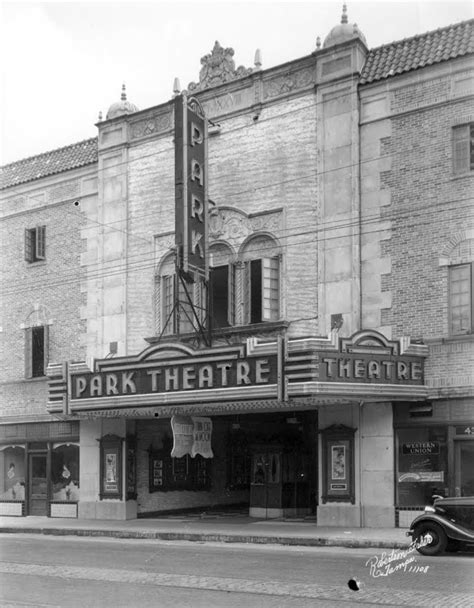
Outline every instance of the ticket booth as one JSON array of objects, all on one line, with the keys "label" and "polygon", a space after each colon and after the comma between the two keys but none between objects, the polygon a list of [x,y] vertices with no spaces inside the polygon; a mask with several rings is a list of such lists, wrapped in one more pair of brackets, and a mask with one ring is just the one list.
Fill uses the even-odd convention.
[{"label": "ticket booth", "polygon": [[250,502],[249,515],[253,517],[269,519],[283,517],[301,517],[310,514],[310,503],[308,473],[309,456],[302,451],[283,446],[269,445],[252,446],[251,471]]}]

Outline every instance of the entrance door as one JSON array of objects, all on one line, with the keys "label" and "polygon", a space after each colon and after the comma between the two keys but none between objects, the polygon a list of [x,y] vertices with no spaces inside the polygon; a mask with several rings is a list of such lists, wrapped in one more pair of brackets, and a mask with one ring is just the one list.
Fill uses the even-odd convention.
[{"label": "entrance door", "polygon": [[455,441],[455,496],[474,496],[474,441],[469,440],[467,441]]},{"label": "entrance door", "polygon": [[47,516],[48,498],[47,462],[47,454],[30,454],[29,459],[29,515]]},{"label": "entrance door", "polygon": [[283,516],[281,473],[281,454],[280,450],[272,449],[267,450],[261,448],[252,455],[251,481],[250,496],[250,517],[274,518]]}]

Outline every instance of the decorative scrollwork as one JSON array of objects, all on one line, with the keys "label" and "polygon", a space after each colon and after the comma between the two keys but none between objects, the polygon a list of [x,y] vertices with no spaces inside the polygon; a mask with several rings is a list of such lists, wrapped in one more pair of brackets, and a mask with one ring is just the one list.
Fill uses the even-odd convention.
[{"label": "decorative scrollwork", "polygon": [[216,41],[211,53],[208,54],[201,58],[201,62],[202,66],[198,83],[192,82],[188,84],[188,91],[193,92],[203,90],[209,88],[247,76],[253,72],[252,68],[246,68],[240,65],[236,70],[234,59],[233,61],[234,50],[230,47],[225,49]]}]

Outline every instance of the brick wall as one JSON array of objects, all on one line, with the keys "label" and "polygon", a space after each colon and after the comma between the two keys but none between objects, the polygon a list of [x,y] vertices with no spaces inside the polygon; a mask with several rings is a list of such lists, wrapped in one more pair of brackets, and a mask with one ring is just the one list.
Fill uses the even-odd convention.
[{"label": "brick wall", "polygon": [[[392,157],[392,169],[385,177],[386,187],[391,188],[391,205],[384,209],[384,217],[391,221],[392,236],[388,246],[392,260],[391,273],[386,279],[386,286],[392,291],[392,307],[384,313],[385,324],[393,325],[393,336],[410,335],[414,338],[427,338],[448,334],[448,268],[439,266],[439,251],[445,247],[452,234],[465,226],[468,215],[467,201],[472,194],[472,181],[471,177],[454,179],[452,171],[452,128],[456,117],[469,112],[470,102],[460,101],[455,104],[448,104],[392,118],[391,144],[387,148]],[[414,85],[413,96],[419,95]]]},{"label": "brick wall", "polygon": [[[472,394],[474,357],[474,342],[468,339],[460,343],[445,344],[444,340],[449,338],[448,318],[449,308],[448,270],[450,251],[454,255],[461,239],[468,237],[474,227],[472,212],[472,176],[454,176],[452,165],[452,127],[472,120],[472,99],[450,85],[457,79],[445,66],[439,66],[392,80],[382,89],[385,96],[385,114],[362,128],[362,133],[379,130],[379,162],[372,164],[372,171],[380,186],[379,194],[388,193],[385,202],[378,206],[379,228],[388,228],[388,238],[381,243],[380,253],[388,260],[386,271],[380,277],[381,295],[391,296],[383,305],[383,297],[379,297],[380,327],[388,329],[394,339],[405,335],[430,343],[430,354],[426,364],[426,379],[434,397],[448,393],[462,395]],[[364,221],[367,225],[373,211],[363,197]],[[362,94],[377,96],[377,87],[373,87]],[[388,136],[383,137],[382,125],[389,123]],[[389,167],[384,157],[389,155]]]},{"label": "brick wall", "polygon": [[[2,364],[2,379],[0,385],[0,416],[5,417],[22,415],[31,416],[46,416],[47,384],[45,379],[25,380],[25,364],[24,359],[25,331],[22,327],[28,327],[37,320],[49,323],[49,361],[59,361],[84,358],[85,352],[81,344],[81,336],[86,328],[80,319],[79,310],[85,296],[81,292],[79,260],[83,245],[79,231],[85,220],[79,206],[74,206],[73,199],[63,203],[41,204],[51,199],[48,187],[45,196],[36,198],[34,192],[25,196],[31,203],[31,208],[4,216],[0,223],[2,249],[1,278],[2,294],[1,309],[0,360]],[[25,229],[46,225],[46,260],[30,264],[24,258]],[[50,187],[57,199],[58,185]],[[4,208],[8,208],[8,200]]]}]

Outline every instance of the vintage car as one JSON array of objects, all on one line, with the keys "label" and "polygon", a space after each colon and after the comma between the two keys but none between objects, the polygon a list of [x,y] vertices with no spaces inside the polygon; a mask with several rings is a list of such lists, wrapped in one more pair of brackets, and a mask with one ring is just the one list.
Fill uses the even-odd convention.
[{"label": "vintage car", "polygon": [[417,549],[421,554],[430,556],[439,554],[445,551],[454,552],[474,545],[474,496],[445,498],[436,497],[432,506],[425,507],[424,513],[416,518],[411,524],[406,536],[411,536],[416,545]]}]

